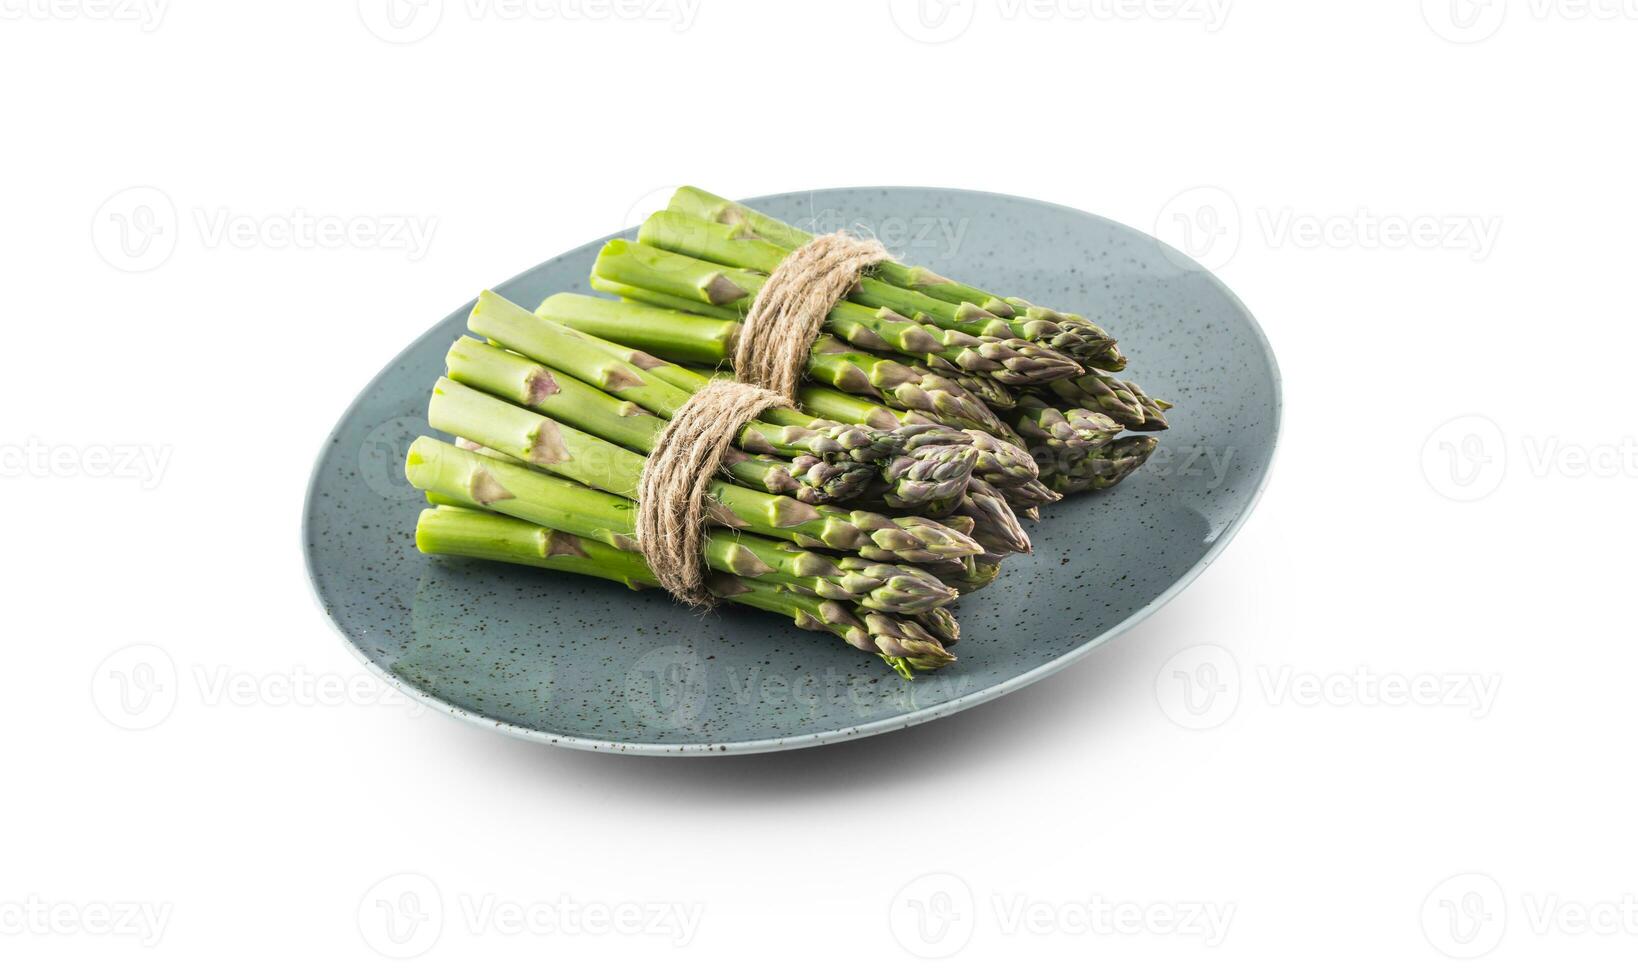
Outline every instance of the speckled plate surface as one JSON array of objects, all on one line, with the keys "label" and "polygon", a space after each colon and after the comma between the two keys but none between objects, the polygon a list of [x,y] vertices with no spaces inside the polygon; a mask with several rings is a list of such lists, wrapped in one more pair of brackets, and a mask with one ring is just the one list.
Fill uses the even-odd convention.
[{"label": "speckled plate surface", "polygon": [[[872,657],[768,614],[734,608],[704,617],[682,610],[663,594],[547,571],[421,556],[412,543],[421,498],[402,478],[403,451],[421,433],[429,390],[471,307],[447,316],[391,362],[360,394],[331,435],[316,464],[305,507],[303,535],[310,576],[322,608],[365,662],[392,684],[458,717],[519,737],[579,748],[645,754],[772,751],[855,738],[926,722],[1002,695],[1066,667],[1159,608],[1207,566],[1249,514],[1268,476],[1280,417],[1280,384],[1274,357],[1254,319],[1222,283],[1184,256],[1134,229],[1057,205],[979,192],[916,188],[852,188],[786,194],[751,200],[758,209],[809,228],[863,228],[908,260],[968,281],[1090,316],[1116,335],[1132,363],[1128,373],[1151,393],[1178,403],[1155,457],[1119,488],[1053,505],[1031,530],[1036,554],[1009,558],[998,583],[959,602],[963,634],[956,667],[906,683]],[[499,286],[497,291],[530,308],[552,291],[584,290],[600,240],[553,259]]]}]

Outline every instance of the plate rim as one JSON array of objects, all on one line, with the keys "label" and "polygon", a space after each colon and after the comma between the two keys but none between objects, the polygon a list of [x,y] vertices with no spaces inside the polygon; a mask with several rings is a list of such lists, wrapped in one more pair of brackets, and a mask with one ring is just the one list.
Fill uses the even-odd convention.
[{"label": "plate rim", "polygon": [[[1161,593],[1117,623],[1078,646],[1031,670],[943,703],[859,725],[780,737],[720,742],[632,742],[555,733],[479,715],[414,686],[376,663],[345,633],[320,594],[312,549],[307,547],[322,464],[341,429],[361,403],[404,354],[474,302],[463,303],[406,344],[362,386],[326,434],[313,460],[303,500],[299,533],[308,594],[323,619],[348,650],[372,674],[411,699],[459,720],[525,741],[603,753],[650,756],[757,754],[844,742],[919,725],[960,712],[1029,686],[1079,661],[1148,618],[1186,589],[1213,563],[1255,512],[1277,464],[1283,425],[1283,375],[1265,331],[1246,305],[1215,273],[1153,235],[1113,219],[1053,202],[993,191],[924,185],[862,185],[805,189],[744,198],[752,206],[766,198],[839,192],[955,192],[1042,206],[1114,225],[1154,241],[1184,273],[1205,275],[1231,301],[1245,319],[1269,371],[1272,388],[1273,425],[1267,463],[1243,508],[1223,529],[1201,557]],[[552,256],[492,287],[498,293],[559,256]],[[560,256],[635,230],[634,225],[563,251]]]}]

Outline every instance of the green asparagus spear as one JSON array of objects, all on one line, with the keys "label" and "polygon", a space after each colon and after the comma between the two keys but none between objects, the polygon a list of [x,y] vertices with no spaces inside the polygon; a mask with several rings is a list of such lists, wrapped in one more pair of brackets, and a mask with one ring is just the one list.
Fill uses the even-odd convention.
[{"label": "green asparagus spear", "polygon": [[1122,426],[1106,415],[1080,408],[1059,409],[1032,395],[1023,395],[1019,400],[1018,409],[1009,414],[1008,421],[1025,441],[1034,455],[1041,452],[1082,451],[1095,448],[1112,440],[1121,430]]},{"label": "green asparagus spear", "polygon": [[1001,570],[1001,559],[996,555],[985,553],[948,562],[943,562],[928,566],[929,570],[944,582],[964,595],[981,590],[994,582]]},{"label": "green asparagus spear", "polygon": [[969,535],[985,547],[987,552],[999,554],[1014,553],[1026,554],[1032,552],[1032,543],[1001,491],[980,480],[970,484],[966,495],[955,513],[972,519],[974,526]]},{"label": "green asparagus spear", "polygon": [[915,614],[912,618],[931,634],[945,645],[952,645],[960,640],[960,625],[955,615],[949,609],[941,607]]},{"label": "green asparagus spear", "polygon": [[1103,414],[1126,428],[1138,431],[1153,431],[1168,428],[1168,423],[1161,411],[1162,403],[1146,395],[1133,383],[1092,371],[1078,377],[1056,381],[1048,385],[1042,399]]}]

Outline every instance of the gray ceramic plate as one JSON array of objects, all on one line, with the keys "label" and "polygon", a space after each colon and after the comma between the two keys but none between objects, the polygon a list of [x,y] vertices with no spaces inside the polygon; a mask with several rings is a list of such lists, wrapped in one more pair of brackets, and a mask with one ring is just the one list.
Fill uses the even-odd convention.
[{"label": "gray ceramic plate", "polygon": [[[960,602],[959,665],[904,683],[876,659],[771,615],[734,609],[704,617],[683,610],[664,595],[553,572],[420,556],[411,535],[422,501],[400,475],[404,450],[421,433],[427,395],[449,345],[463,330],[469,306],[445,318],[391,362],[351,405],[318,459],[306,502],[303,536],[311,579],[324,610],[367,665],[410,694],[454,715],[515,736],[580,748],[645,754],[772,751],[861,737],[929,721],[1015,690],[1067,666],[1159,608],[1205,568],[1246,518],[1268,476],[1280,415],[1280,384],[1274,357],[1253,318],[1221,282],[1186,257],[1136,230],[1056,205],[980,192],[915,188],[858,188],[783,194],[750,202],[781,219],[818,228],[863,228],[904,257],[962,279],[1091,316],[1119,337],[1135,381],[1177,405],[1156,456],[1118,489],[1055,504],[1032,529],[1036,554],[1009,559],[998,583]],[[530,308],[551,291],[582,290],[601,240],[557,257],[499,286],[497,291]]]}]

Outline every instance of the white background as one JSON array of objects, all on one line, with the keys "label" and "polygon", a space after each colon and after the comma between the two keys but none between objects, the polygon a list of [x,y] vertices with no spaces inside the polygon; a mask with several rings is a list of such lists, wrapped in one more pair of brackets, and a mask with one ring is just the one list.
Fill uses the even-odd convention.
[{"label": "white background", "polygon": [[[958,0],[952,3],[538,0],[432,0],[394,28],[383,3],[0,0],[1,270],[9,341],[0,405],[7,502],[0,967],[9,976],[513,972],[568,976],[1090,975],[1618,975],[1638,961],[1632,703],[1638,671],[1630,624],[1635,485],[1632,104],[1638,5],[1512,0],[1367,3]],[[1261,320],[1282,363],[1288,400],[1278,470],[1258,513],[1223,557],[1173,604],[1084,663],[998,702],[910,731],[802,753],[679,761],[608,757],[517,743],[397,702],[368,680],[307,595],[296,527],[310,460],[349,399],[389,356],[480,288],[625,224],[679,181],[739,197],[816,186],[901,183],[983,188],[1055,201],[1153,231],[1211,264]],[[303,237],[315,219],[351,222],[350,242]],[[119,699],[121,682],[160,692],[143,712]],[[603,919],[649,909],[629,930]],[[849,130],[868,110],[885,130]]]}]

